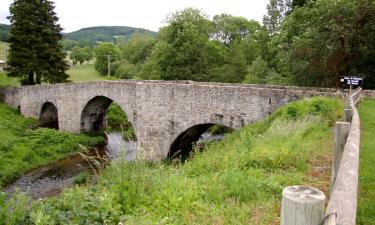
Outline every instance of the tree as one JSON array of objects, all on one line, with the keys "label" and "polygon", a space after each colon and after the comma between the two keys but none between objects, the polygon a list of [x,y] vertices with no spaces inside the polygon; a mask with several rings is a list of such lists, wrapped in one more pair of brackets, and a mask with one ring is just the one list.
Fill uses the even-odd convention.
[{"label": "tree", "polygon": [[317,86],[338,87],[340,84],[340,76],[356,73],[360,75],[365,75],[372,70],[370,65],[373,60],[371,58],[374,54],[374,50],[369,48],[371,45],[375,27],[375,8],[373,2],[365,0],[342,0],[338,1],[324,0],[311,2],[301,8],[297,8],[284,22],[279,36],[274,38],[278,50],[279,68],[285,73],[292,77],[295,83],[299,85]]},{"label": "tree", "polygon": [[84,61],[88,62],[93,59],[93,51],[91,47],[90,46],[86,46],[82,48],[83,56]]},{"label": "tree", "polygon": [[278,33],[280,27],[285,16],[289,13],[290,9],[290,0],[270,0],[269,4],[267,6],[267,15],[264,16],[263,21],[264,26],[269,35],[272,36]]},{"label": "tree", "polygon": [[168,80],[186,80],[205,81],[209,80],[209,74],[210,66],[212,66],[208,60],[209,58],[207,53],[208,49],[209,35],[213,29],[212,23],[208,19],[208,17],[198,10],[192,8],[188,8],[171,15],[167,20],[169,25],[159,30],[159,40],[154,49],[153,57],[161,71],[160,72],[161,79]]},{"label": "tree", "polygon": [[120,45],[120,48],[122,52],[122,57],[132,64],[135,64],[144,63],[146,60],[151,54],[152,49],[156,43],[156,41],[154,37],[153,37],[149,34],[145,33],[135,32],[131,37],[128,42]]},{"label": "tree", "polygon": [[65,72],[68,68],[65,58],[65,54],[60,43],[62,37],[61,33],[62,29],[58,23],[58,18],[55,13],[53,3],[47,0],[15,0],[10,7],[10,14],[9,18],[11,23],[11,27],[9,40],[10,44],[10,48],[8,60],[8,66],[9,76],[20,78],[22,84],[40,84],[41,82],[56,83],[67,81],[68,76]]},{"label": "tree", "polygon": [[112,43],[106,42],[104,42],[99,44],[94,48],[95,58],[95,68],[100,74],[105,75],[108,73],[108,60],[107,56],[110,56],[111,62],[115,62],[119,60],[120,58],[120,51],[118,47]]},{"label": "tree", "polygon": [[74,46],[71,50],[70,54],[69,56],[72,61],[73,61],[73,65],[76,65],[79,61],[80,63],[80,60],[82,65],[83,58],[82,53],[82,49],[78,46]]},{"label": "tree", "polygon": [[237,41],[241,41],[245,39],[245,38],[254,37],[259,30],[261,26],[257,21],[251,20],[250,21],[243,17],[236,17],[231,15],[225,14],[221,14],[213,16],[214,32],[210,34],[211,39],[217,40],[227,45],[229,45]]}]

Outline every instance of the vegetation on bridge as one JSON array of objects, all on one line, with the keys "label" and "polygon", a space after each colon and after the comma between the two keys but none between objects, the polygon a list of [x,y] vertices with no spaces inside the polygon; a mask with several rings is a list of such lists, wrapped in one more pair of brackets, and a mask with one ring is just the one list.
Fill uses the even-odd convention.
[{"label": "vegetation on bridge", "polygon": [[[339,100],[323,98],[313,98],[308,100],[291,103],[275,112],[267,119],[245,127],[229,135],[222,141],[207,146],[204,152],[195,152],[187,163],[173,162],[155,163],[116,161],[101,173],[98,183],[94,185],[78,186],[65,192],[57,198],[34,202],[32,209],[19,204],[11,205],[11,202],[19,203],[14,199],[0,211],[0,221],[15,221],[19,223],[56,224],[117,224],[120,220],[125,224],[278,224],[281,191],[285,186],[297,184],[310,184],[328,192],[333,141],[331,125],[341,116],[343,105]],[[3,211],[10,209],[18,213],[11,215]]]},{"label": "vegetation on bridge", "polygon": [[16,110],[10,108],[4,104],[0,102],[0,186],[10,182],[17,178],[21,174],[27,172],[36,167],[47,164],[64,157],[71,153],[82,150],[79,145],[90,146],[100,143],[104,141],[102,137],[92,137],[84,135],[73,135],[68,133],[46,128],[37,128],[37,121],[32,119],[25,118],[19,114]]}]

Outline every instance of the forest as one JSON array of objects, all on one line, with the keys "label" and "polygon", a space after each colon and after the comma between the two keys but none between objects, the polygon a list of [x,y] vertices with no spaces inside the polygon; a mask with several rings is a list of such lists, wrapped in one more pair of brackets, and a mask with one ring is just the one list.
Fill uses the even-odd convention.
[{"label": "forest", "polygon": [[365,78],[364,84],[366,88],[375,88],[374,70],[375,50],[373,37],[375,33],[375,7],[373,1],[363,0],[320,0],[316,1],[302,0],[270,0],[262,24],[256,21],[227,14],[221,14],[210,17],[198,9],[188,8],[169,15],[166,20],[168,25],[160,29],[156,36],[139,32],[134,33],[129,39],[119,38],[114,42],[100,42],[95,47],[95,68],[103,75],[108,74],[107,55],[111,55],[111,73],[119,78],[132,79],[190,80],[199,81],[273,84],[288,85],[332,87],[340,87],[340,77],[351,75]]}]

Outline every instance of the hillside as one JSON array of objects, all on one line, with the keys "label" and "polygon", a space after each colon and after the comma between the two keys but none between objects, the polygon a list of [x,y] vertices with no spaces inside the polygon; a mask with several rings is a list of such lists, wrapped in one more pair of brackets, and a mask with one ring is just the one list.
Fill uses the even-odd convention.
[{"label": "hillside", "polygon": [[64,38],[66,39],[93,44],[96,42],[113,42],[119,37],[123,37],[127,39],[135,32],[147,33],[152,35],[156,35],[156,32],[150,31],[145,29],[122,26],[101,26],[99,27],[93,27],[85,28],[69,33],[64,34]]},{"label": "hillside", "polygon": [[0,41],[2,41],[6,42],[8,39],[9,35],[10,25],[2,24],[0,24]]},{"label": "hillside", "polygon": [[[77,41],[82,43],[93,44],[97,42],[113,42],[119,37],[123,37],[127,40],[133,33],[138,32],[143,33],[147,33],[154,36],[157,33],[152,31],[141,28],[136,28],[124,26],[100,26],[96,27],[83,28],[77,31],[72,32],[63,34],[65,41]],[[10,25],[0,24],[0,41],[6,42],[8,40]]]}]

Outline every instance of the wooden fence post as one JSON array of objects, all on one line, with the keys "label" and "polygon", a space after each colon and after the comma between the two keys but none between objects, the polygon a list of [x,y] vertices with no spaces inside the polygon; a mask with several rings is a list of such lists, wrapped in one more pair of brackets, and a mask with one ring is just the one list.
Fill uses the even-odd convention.
[{"label": "wooden fence post", "polygon": [[353,113],[353,109],[349,108],[345,108],[344,111],[344,118],[345,122],[349,122],[350,123],[352,119]]},{"label": "wooden fence post", "polygon": [[333,159],[332,172],[331,183],[331,187],[333,187],[334,182],[335,182],[342,157],[347,138],[350,130],[350,123],[346,122],[336,122],[335,129],[335,143]]},{"label": "wooden fence post", "polygon": [[325,194],[321,191],[315,188],[304,186],[289,186],[284,189],[282,193],[281,212],[281,225],[321,225],[323,221],[324,217],[324,210]]}]

